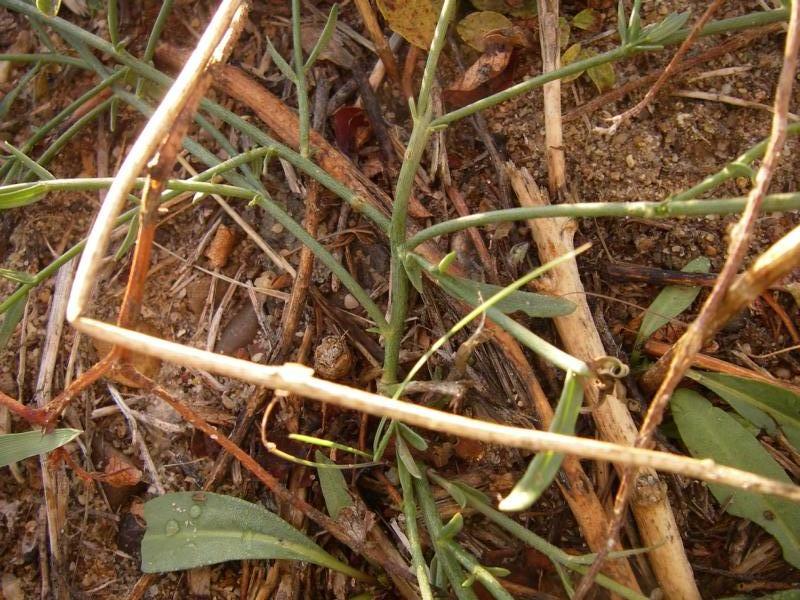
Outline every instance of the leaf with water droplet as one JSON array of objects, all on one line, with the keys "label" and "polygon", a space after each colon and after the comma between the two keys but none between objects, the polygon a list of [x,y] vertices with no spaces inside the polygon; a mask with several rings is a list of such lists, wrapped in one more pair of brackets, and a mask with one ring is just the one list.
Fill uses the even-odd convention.
[{"label": "leaf with water droplet", "polygon": [[144,515],[147,522],[147,530],[142,543],[142,571],[147,572],[162,572],[193,568],[231,560],[252,559],[283,559],[305,561],[333,569],[361,580],[370,579],[367,575],[334,558],[305,535],[273,513],[259,506],[234,497],[204,492],[202,507],[198,502],[196,493],[180,492],[163,495],[144,504]]}]

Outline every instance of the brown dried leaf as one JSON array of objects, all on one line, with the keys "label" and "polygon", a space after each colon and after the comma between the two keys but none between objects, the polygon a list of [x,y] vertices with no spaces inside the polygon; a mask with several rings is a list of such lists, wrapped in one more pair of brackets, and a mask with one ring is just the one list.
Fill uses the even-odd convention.
[{"label": "brown dried leaf", "polygon": [[412,44],[424,50],[429,48],[442,5],[442,0],[377,0],[378,7],[392,30],[396,32]]},{"label": "brown dried leaf", "polygon": [[[495,45],[489,47],[481,57],[467,69],[463,76],[447,89],[443,94],[443,98],[448,105],[455,108],[465,105],[508,87],[513,77],[512,57],[513,51],[509,45]],[[512,68],[508,68],[511,64]]]}]

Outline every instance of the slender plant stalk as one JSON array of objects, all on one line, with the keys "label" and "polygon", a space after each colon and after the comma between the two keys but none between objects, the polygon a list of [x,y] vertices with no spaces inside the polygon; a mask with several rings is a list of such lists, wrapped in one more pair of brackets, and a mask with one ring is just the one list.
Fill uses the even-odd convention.
[{"label": "slender plant stalk", "polygon": [[396,383],[399,354],[408,302],[409,282],[403,266],[404,257],[401,250],[407,235],[407,224],[408,206],[413,189],[414,179],[431,133],[432,106],[429,100],[439,56],[446,41],[446,32],[457,5],[457,0],[444,0],[431,44],[421,86],[419,98],[415,108],[412,104],[413,128],[396,186],[389,235],[391,250],[391,308],[388,333],[385,338],[385,348],[384,371],[382,381],[384,385]]},{"label": "slender plant stalk", "polygon": [[484,587],[492,596],[498,600],[514,600],[512,595],[504,589],[502,585],[497,579],[487,568],[482,565],[468,552],[456,542],[449,540],[444,540],[439,543],[449,551],[468,572],[472,578],[473,577],[484,586]]},{"label": "slender plant stalk", "polygon": [[417,509],[413,483],[410,474],[402,461],[398,460],[397,465],[398,474],[403,492],[403,507],[407,536],[409,541],[412,558],[412,566],[420,588],[420,593],[423,600],[432,600],[433,596],[427,571],[427,567],[422,549],[417,518]]},{"label": "slender plant stalk", "polygon": [[[406,251],[410,251],[421,244],[438,237],[470,228],[505,222],[558,217],[586,218],[609,217],[634,217],[652,219],[663,219],[684,216],[722,215],[740,213],[746,204],[746,197],[735,197],[703,200],[677,200],[642,202],[600,202],[565,204],[514,208],[478,213],[441,222],[420,231],[408,239],[405,244]],[[769,212],[778,212],[800,209],[800,193],[769,194],[765,199],[763,209]]]},{"label": "slender plant stalk", "polygon": [[301,32],[301,0],[292,0],[292,19],[293,53],[294,68],[296,75],[294,83],[296,87],[299,123],[299,147],[301,158],[309,158],[309,132],[310,124],[307,85],[305,74]]},{"label": "slender plant stalk", "polygon": [[[661,41],[659,48],[626,45],[581,61],[574,62],[559,69],[551,71],[517,84],[497,93],[446,114],[434,120],[432,126],[437,127],[451,124],[461,119],[535,89],[551,81],[581,72],[587,69],[623,59],[638,53],[655,50],[667,45],[672,45],[683,41],[690,33],[690,29],[683,29]],[[788,9],[782,8],[774,10],[763,11],[729,19],[716,21],[703,28],[700,35],[706,36],[756,27],[786,20],[788,16]]]}]

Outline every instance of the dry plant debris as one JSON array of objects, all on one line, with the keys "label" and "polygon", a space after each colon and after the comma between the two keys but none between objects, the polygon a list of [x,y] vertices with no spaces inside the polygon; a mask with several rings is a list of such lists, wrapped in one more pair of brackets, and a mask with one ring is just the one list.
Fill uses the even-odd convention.
[{"label": "dry plant debris", "polygon": [[796,169],[798,5],[682,1],[669,4],[502,0],[247,2],[35,2],[0,0],[0,253],[0,545],[4,558],[0,597],[455,598],[721,598],[745,594],[789,598],[800,586],[800,374],[797,347],[800,180]]}]

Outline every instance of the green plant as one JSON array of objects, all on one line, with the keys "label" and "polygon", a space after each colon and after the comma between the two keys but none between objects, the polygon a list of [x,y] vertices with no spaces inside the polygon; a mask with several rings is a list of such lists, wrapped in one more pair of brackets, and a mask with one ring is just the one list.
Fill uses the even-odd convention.
[{"label": "green plant", "polygon": [[[655,51],[686,38],[686,15],[672,15],[653,25],[642,28],[637,0],[629,19],[621,8],[619,21],[621,44],[617,49],[576,62],[434,119],[431,94],[437,63],[457,2],[445,0],[434,32],[418,98],[410,104],[413,127],[394,193],[394,205],[390,219],[315,165],[310,141],[306,74],[334,29],[337,11],[332,9],[320,38],[305,62],[300,41],[300,1],[292,0],[293,67],[268,43],[268,48],[278,68],[296,86],[300,135],[299,154],[270,138],[263,131],[211,101],[201,101],[201,110],[254,140],[263,147],[239,154],[202,113],[195,120],[232,158],[223,162],[190,138],[184,141],[184,148],[211,168],[189,181],[168,181],[162,201],[184,192],[222,195],[251,201],[271,215],[331,269],[360,303],[385,339],[384,389],[397,399],[431,353],[471,320],[485,314],[532,350],[568,373],[552,432],[572,433],[581,403],[579,377],[592,375],[590,366],[541,339],[507,315],[518,310],[549,318],[570,311],[571,302],[518,291],[523,284],[548,268],[548,264],[503,289],[449,274],[448,256],[435,266],[414,249],[437,236],[490,223],[556,216],[642,216],[664,218],[676,215],[722,214],[741,210],[744,199],[692,200],[736,173],[741,174],[765,147],[759,145],[695,188],[660,202],[621,204],[609,202],[489,212],[437,224],[409,237],[407,219],[414,179],[432,133],[458,120],[554,80],[613,63],[641,52]],[[27,155],[38,141],[28,140],[19,150],[8,148],[11,155],[1,172],[9,185],[0,188],[0,208],[22,207],[55,190],[98,189],[110,185],[110,180],[53,180],[44,167],[73,134],[118,102],[124,102],[147,115],[152,111],[146,99],[171,83],[171,79],[148,65],[169,4],[165,3],[141,61],[120,47],[112,14],[109,10],[111,44],[58,18],[45,18],[20,0],[0,0],[0,4],[53,27],[75,50],[80,58],[55,55],[1,56],[5,60],[52,62],[95,71],[102,82],[85,95],[87,99],[109,87],[115,95],[70,128],[70,134],[35,160]],[[364,579],[360,573],[340,564],[297,531],[287,532],[285,523],[258,507],[238,505],[242,520],[220,516],[233,506],[233,499],[208,494],[201,503],[191,496],[170,496],[191,518],[171,512],[163,498],[149,502],[147,570],[187,568],[222,559],[266,557],[308,560]],[[350,204],[388,234],[392,259],[389,319],[344,267],[275,202],[249,167],[252,159],[282,158]],[[425,450],[426,440],[401,422],[394,422],[375,434],[375,458],[379,458],[394,434],[405,517],[414,568],[423,597],[432,597],[432,587],[447,582],[459,598],[475,598],[472,583],[478,579],[496,598],[508,597],[496,577],[501,574],[482,565],[456,542],[459,520],[443,526],[428,486],[426,471],[409,449]],[[424,287],[423,275],[447,294],[475,308],[429,351],[399,385],[399,357],[411,286]],[[578,559],[523,533],[513,520],[491,509],[480,497],[431,474],[435,481],[522,539],[547,549],[552,560],[565,569],[584,573],[587,558]],[[535,459],[503,508],[522,508],[535,500],[555,477],[563,455],[544,450]],[[30,290],[83,249],[80,243],[34,276],[6,272],[21,285],[0,307],[7,314],[1,333],[11,332]],[[320,453],[316,463],[304,462],[318,467],[328,510],[333,517],[348,505],[343,480]],[[780,9],[713,23],[703,31],[707,35],[784,20],[788,11]],[[429,578],[416,517],[418,505],[432,541],[435,557]],[[765,205],[770,211],[800,207],[800,194],[780,194],[770,197]],[[95,58],[89,48],[100,50],[125,67],[112,71]],[[642,597],[607,579],[598,578],[600,584],[626,598]],[[79,106],[76,101],[45,126],[53,129]],[[203,537],[190,537],[187,527],[201,522]],[[138,209],[133,208],[116,222],[131,221]],[[269,525],[263,530],[252,529],[258,519]],[[174,552],[171,558],[158,553],[167,546]],[[229,183],[207,182],[218,174]],[[138,77],[134,94],[127,78]],[[189,546],[202,541],[202,551]],[[225,540],[215,547],[213,539]]]}]

